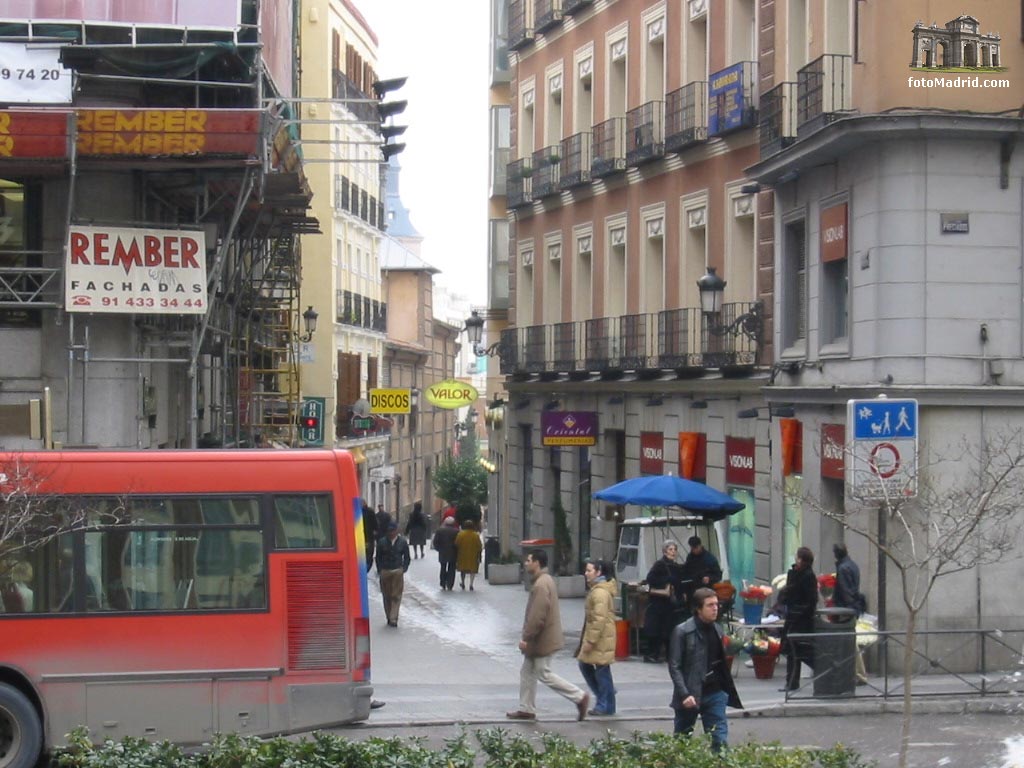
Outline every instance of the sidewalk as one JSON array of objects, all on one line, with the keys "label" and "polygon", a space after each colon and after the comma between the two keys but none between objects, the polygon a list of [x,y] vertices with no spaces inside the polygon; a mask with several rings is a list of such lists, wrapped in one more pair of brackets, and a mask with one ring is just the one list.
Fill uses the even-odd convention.
[{"label": "sidewalk", "polygon": [[[407,575],[399,628],[388,628],[383,618],[375,573],[369,579],[374,698],[386,702],[386,708],[372,712],[369,726],[460,723],[477,724],[505,722],[504,712],[517,708],[520,660],[517,644],[529,592],[520,585],[489,585],[479,573],[473,592],[460,590],[457,579],[453,593],[439,590],[436,554],[428,550],[426,557],[413,562]],[[857,699],[811,699],[811,683],[787,702],[781,688],[785,662],[781,658],[773,679],[757,680],[745,656],[737,656],[732,669],[745,711],[730,711],[730,717],[759,716],[775,717],[900,712],[901,700],[891,698],[887,701],[860,696],[869,689],[857,688]],[[671,685],[665,665],[642,663],[637,656],[613,664],[619,720],[668,720],[673,716],[669,704]],[[567,646],[553,658],[553,671],[580,687],[585,687],[573,656],[583,623],[584,598],[561,598],[559,607]],[[1019,705],[1020,699],[947,697],[939,700],[915,700],[915,711],[941,713],[1006,711]],[[576,719],[573,705],[540,685],[537,700],[540,721],[568,721]],[[927,688],[927,681],[915,682],[916,689]]]}]

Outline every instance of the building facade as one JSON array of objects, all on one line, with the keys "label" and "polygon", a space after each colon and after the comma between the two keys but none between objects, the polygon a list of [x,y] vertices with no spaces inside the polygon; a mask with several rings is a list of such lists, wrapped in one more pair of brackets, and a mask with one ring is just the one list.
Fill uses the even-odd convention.
[{"label": "building facade", "polygon": [[[644,513],[639,507],[616,508],[592,501],[591,493],[631,476],[672,472],[730,492],[747,506],[724,533],[732,548],[733,580],[769,573],[772,550],[771,518],[758,516],[753,467],[768,461],[767,440],[742,413],[764,405],[759,391],[772,374],[772,200],[751,190],[744,169],[758,159],[757,107],[760,88],[758,11],[752,0],[677,3],[599,2],[510,2],[508,39],[513,65],[510,100],[511,160],[506,170],[510,236],[510,319],[515,327],[503,332],[501,349],[508,399],[504,412],[508,482],[501,547],[514,549],[520,540],[552,536],[555,498],[568,512],[576,559],[614,556],[619,520]],[[712,269],[725,282],[724,304],[704,314],[698,283]]]},{"label": "building facade", "polygon": [[8,55],[17,55],[34,77],[5,81],[1,102],[0,203],[4,225],[0,251],[0,403],[15,410],[30,400],[43,400],[41,441],[7,423],[3,445],[14,448],[82,445],[125,448],[296,445],[299,396],[296,340],[300,332],[298,235],[317,225],[307,214],[310,192],[286,117],[293,84],[291,15],[279,3],[268,0],[187,9],[168,7],[94,9],[63,16],[50,4],[28,2],[28,17],[3,19]]}]

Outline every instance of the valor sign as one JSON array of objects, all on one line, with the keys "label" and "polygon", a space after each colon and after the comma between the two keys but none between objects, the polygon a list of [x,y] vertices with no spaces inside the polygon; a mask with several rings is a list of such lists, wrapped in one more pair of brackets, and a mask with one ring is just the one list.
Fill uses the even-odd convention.
[{"label": "valor sign", "polygon": [[479,395],[477,390],[471,385],[453,379],[449,379],[434,384],[426,389],[425,396],[427,401],[439,408],[452,410],[470,405],[478,399]]}]

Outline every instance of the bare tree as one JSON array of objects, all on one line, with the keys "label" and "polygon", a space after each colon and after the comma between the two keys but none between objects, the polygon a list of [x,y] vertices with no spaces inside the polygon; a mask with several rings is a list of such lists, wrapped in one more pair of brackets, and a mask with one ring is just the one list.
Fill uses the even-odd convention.
[{"label": "bare tree", "polygon": [[[906,618],[906,639],[903,655],[903,705],[899,767],[906,768],[912,718],[912,683],[916,625],[938,579],[998,562],[1014,555],[1021,540],[1022,514],[1020,499],[1024,497],[1024,433],[1017,431],[993,436],[980,445],[963,443],[956,456],[938,456],[917,465],[915,472],[902,486],[894,488],[880,482],[865,495],[878,503],[885,525],[874,526],[843,512],[822,506],[815,498],[804,499],[806,504],[823,516],[841,523],[847,530],[866,539],[896,571]],[[855,459],[848,445],[843,448],[847,462]],[[906,494],[906,489],[917,485],[917,499]]]}]

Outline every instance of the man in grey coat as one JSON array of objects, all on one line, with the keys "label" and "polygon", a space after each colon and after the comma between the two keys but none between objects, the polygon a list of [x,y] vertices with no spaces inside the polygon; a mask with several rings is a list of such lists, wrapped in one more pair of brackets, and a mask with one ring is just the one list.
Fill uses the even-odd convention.
[{"label": "man in grey coat", "polygon": [[722,628],[717,623],[719,603],[715,591],[708,588],[698,588],[693,595],[694,616],[674,629],[671,638],[669,658],[669,669],[673,685],[673,694],[670,706],[675,710],[674,733],[690,736],[700,715],[705,733],[711,734],[713,750],[718,751],[727,746],[728,728],[725,707],[742,708],[731,674],[725,663]]},{"label": "man in grey coat", "polygon": [[519,647],[524,656],[520,680],[520,700],[518,709],[507,713],[506,717],[513,720],[536,720],[535,698],[537,681],[542,682],[556,692],[575,703],[577,710],[577,719],[582,721],[586,716],[590,699],[589,694],[555,674],[551,669],[551,656],[564,646],[564,641],[556,585],[547,570],[548,560],[546,551],[537,549],[527,554],[524,565],[528,575],[533,581],[527,605]]}]

